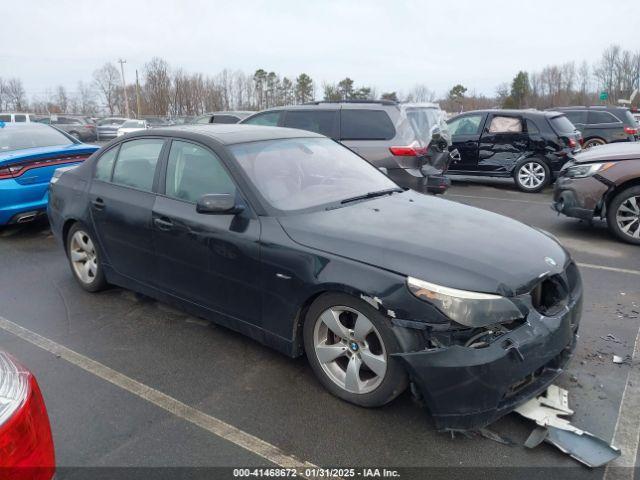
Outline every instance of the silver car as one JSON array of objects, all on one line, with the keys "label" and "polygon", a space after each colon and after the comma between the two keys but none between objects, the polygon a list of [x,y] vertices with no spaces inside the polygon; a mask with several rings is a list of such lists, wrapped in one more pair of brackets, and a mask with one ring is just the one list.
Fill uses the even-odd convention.
[{"label": "silver car", "polygon": [[110,117],[102,119],[97,122],[97,134],[98,140],[107,140],[115,138],[117,135],[117,131],[128,118],[114,117]]},{"label": "silver car", "polygon": [[443,113],[437,104],[403,104],[391,101],[344,101],[340,102],[315,102],[307,104],[274,108],[262,111],[242,120],[240,124],[246,124],[289,127],[317,132],[340,142],[382,170],[399,185],[422,191],[426,190],[432,193],[443,193],[448,187],[449,181],[444,175],[451,159],[448,148],[452,144]]}]

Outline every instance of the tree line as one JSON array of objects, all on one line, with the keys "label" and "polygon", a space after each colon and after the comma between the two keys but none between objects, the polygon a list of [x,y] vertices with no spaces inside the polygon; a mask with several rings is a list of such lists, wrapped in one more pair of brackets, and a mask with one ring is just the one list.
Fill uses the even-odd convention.
[{"label": "tree line", "polygon": [[73,113],[89,115],[125,115],[128,110],[131,116],[192,116],[212,111],[227,110],[260,110],[276,106],[307,103],[319,99],[328,101],[377,99],[416,102],[438,102],[443,109],[452,112],[493,107],[516,108],[545,108],[568,105],[589,105],[601,103],[598,92],[607,92],[609,104],[630,96],[640,85],[640,51],[633,52],[614,45],[605,50],[598,61],[592,64],[584,61],[578,65],[574,62],[548,66],[536,72],[519,71],[510,83],[503,83],[496,88],[495,95],[483,95],[471,92],[462,84],[456,84],[443,96],[439,97],[425,84],[419,83],[407,92],[396,91],[378,92],[374,86],[357,84],[349,76],[336,83],[324,82],[320,85],[305,72],[291,78],[261,68],[250,74],[226,69],[215,75],[187,72],[180,68],[172,68],[163,58],[153,57],[123,89],[122,72],[110,61],[93,72],[91,82],[79,81],[75,90],[70,92],[63,86],[58,86],[44,95],[29,98],[20,78],[0,78],[0,111],[31,111],[37,113]]}]

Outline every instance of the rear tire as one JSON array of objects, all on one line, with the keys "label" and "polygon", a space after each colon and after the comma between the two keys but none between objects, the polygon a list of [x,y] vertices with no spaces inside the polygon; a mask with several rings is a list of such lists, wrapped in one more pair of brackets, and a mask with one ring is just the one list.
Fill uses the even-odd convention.
[{"label": "rear tire", "polygon": [[640,245],[640,185],[627,188],[618,193],[611,201],[607,210],[607,224],[610,231],[620,239],[631,244]]},{"label": "rear tire", "polygon": [[513,174],[516,185],[521,191],[531,193],[537,193],[544,189],[551,181],[551,171],[545,162],[537,158],[527,158],[519,162],[516,166]]},{"label": "rear tire", "polygon": [[84,225],[80,223],[75,223],[70,229],[67,235],[66,242],[66,250],[72,273],[81,287],[87,291],[92,292],[96,292],[107,288],[107,283],[103,271],[99,250],[95,240]]},{"label": "rear tire", "polygon": [[606,141],[600,138],[592,138],[584,142],[583,148],[586,149],[591,148],[595,146],[604,145],[606,144]]},{"label": "rear tire", "polygon": [[399,344],[386,319],[380,312],[364,301],[342,293],[329,293],[321,296],[312,304],[306,316],[303,332],[306,355],[313,371],[322,385],[335,396],[354,404],[366,407],[377,407],[387,404],[403,392],[408,385],[408,376],[399,360],[391,355],[401,351]]}]

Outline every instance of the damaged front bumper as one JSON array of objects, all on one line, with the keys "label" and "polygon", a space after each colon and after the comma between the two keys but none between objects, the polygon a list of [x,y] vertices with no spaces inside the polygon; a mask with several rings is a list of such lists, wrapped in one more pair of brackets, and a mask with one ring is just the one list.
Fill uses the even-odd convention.
[{"label": "damaged front bumper", "polygon": [[515,409],[519,405],[544,391],[564,369],[571,357],[575,347],[581,311],[582,297],[580,293],[560,313],[553,316],[545,316],[532,309],[524,323],[481,348],[457,345],[396,354],[404,363],[413,381],[423,398],[433,417],[438,430],[470,430],[482,428]]}]

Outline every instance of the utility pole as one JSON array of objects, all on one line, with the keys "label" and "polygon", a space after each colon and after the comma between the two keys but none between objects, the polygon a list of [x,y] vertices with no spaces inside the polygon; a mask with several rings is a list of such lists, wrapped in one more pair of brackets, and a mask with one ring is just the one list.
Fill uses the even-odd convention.
[{"label": "utility pole", "polygon": [[118,62],[121,66],[122,81],[125,103],[125,107],[126,115],[129,119],[130,115],[129,106],[127,92],[123,66],[126,61],[127,60],[119,59]]},{"label": "utility pole", "polygon": [[141,108],[140,103],[140,89],[139,85],[138,72],[136,68],[136,98],[137,114],[137,118],[140,118],[140,112]]}]

